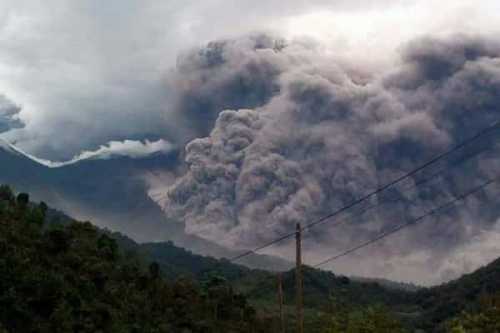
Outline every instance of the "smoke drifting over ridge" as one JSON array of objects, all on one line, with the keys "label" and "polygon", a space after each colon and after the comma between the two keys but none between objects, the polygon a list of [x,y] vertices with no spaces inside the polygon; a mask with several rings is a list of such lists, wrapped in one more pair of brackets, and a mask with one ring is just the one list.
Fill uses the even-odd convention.
[{"label": "smoke drifting over ridge", "polygon": [[81,161],[95,159],[107,159],[123,157],[128,157],[133,159],[138,158],[144,158],[156,154],[166,154],[170,153],[174,150],[174,146],[169,142],[162,139],[155,141],[144,140],[144,142],[135,140],[111,141],[95,150],[91,151],[84,151],[67,161],[60,162],[41,159],[25,153],[16,148],[17,151],[20,152],[31,159],[48,167],[53,168],[61,167],[77,163]]},{"label": "smoke drifting over ridge", "polygon": [[[469,136],[499,118],[500,44],[486,38],[459,36],[446,39],[419,39],[408,44],[402,53],[401,61],[394,68],[375,73],[353,70],[354,66],[324,53],[312,42],[288,42],[263,34],[240,39],[215,42],[180,59],[179,74],[178,108],[187,121],[195,121],[195,133],[209,133],[211,119],[217,121],[207,137],[191,141],[186,147],[187,172],[168,189],[164,206],[166,214],[185,222],[187,232],[233,247],[245,248],[259,245],[292,230],[296,222],[305,223],[334,210],[391,180]],[[456,276],[487,257],[459,260],[456,255],[472,244],[473,238],[495,230],[498,213],[490,203],[498,197],[498,187],[494,186],[461,207],[349,258],[339,261],[336,267],[347,273],[379,275],[404,280],[422,277],[431,283]],[[457,168],[420,191],[406,189],[427,174],[419,174],[407,183],[374,200],[382,200],[387,196],[401,198],[399,202],[333,229],[328,223],[309,232],[305,243],[306,258],[311,263],[360,242],[431,209],[478,182],[479,178],[497,175],[499,159],[489,151]],[[463,152],[469,154],[496,143],[490,138]],[[425,172],[430,174],[453,164],[463,156],[457,155],[448,162]],[[272,250],[285,255],[290,248],[286,244]],[[482,250],[493,255],[497,249],[484,241],[490,247]]]}]

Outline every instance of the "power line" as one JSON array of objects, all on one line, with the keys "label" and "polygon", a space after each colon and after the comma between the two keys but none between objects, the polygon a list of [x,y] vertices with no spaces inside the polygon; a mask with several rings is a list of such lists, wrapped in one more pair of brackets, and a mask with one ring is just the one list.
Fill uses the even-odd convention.
[{"label": "power line", "polygon": [[249,250],[241,254],[229,259],[230,262],[237,261],[237,260],[254,253],[258,251],[271,246],[295,235],[295,231],[290,233],[286,234],[274,240],[264,244],[251,250]]},{"label": "power line", "polygon": [[312,267],[316,268],[325,264],[331,262],[340,258],[348,255],[356,251],[379,241],[386,237],[398,232],[403,229],[410,226],[417,224],[421,222],[426,218],[430,216],[438,213],[452,206],[458,202],[463,201],[468,197],[476,193],[500,179],[500,177],[496,177],[488,180],[461,195],[454,197],[454,199],[433,209],[413,220],[399,225],[390,230],[387,231],[374,238],[367,241],[329,258],[328,258],[313,266]]},{"label": "power line", "polygon": [[[427,177],[419,180],[408,187],[404,190],[410,190],[418,187],[423,185],[424,186],[428,185],[430,182],[442,176],[454,168],[469,160],[478,156],[488,150],[492,148],[488,147],[472,154],[470,154],[460,159],[455,163],[450,166],[444,167],[438,171]],[[372,209],[379,208],[384,205],[389,203],[393,204],[403,200],[405,197],[399,196],[395,198],[383,199],[363,209],[359,210],[356,214],[347,216],[339,220],[338,219],[332,224],[332,228],[333,227],[337,226],[350,219],[361,216]],[[418,200],[410,200],[409,203],[412,204],[416,204]]]},{"label": "power line", "polygon": [[490,133],[499,127],[500,121],[497,121],[492,125],[484,129],[468,139],[461,142],[450,149],[438,155],[422,165],[388,183],[364,196],[341,208],[315,221],[308,224],[304,227],[306,229],[321,223],[328,219],[337,215],[368,199],[381,192],[414,175],[420,171],[459,150],[465,147],[469,144]]},{"label": "power line", "polygon": [[[361,203],[416,174],[420,171],[441,160],[449,156],[455,152],[463,148],[498,129],[500,121],[496,121],[491,125],[483,129],[474,135],[433,158],[407,173],[365,195],[338,209],[331,213],[303,226],[301,230],[306,230],[326,221],[344,212]],[[236,261],[244,257],[271,246],[294,236],[296,232],[290,232],[262,245],[236,256],[229,259],[230,262]]]}]

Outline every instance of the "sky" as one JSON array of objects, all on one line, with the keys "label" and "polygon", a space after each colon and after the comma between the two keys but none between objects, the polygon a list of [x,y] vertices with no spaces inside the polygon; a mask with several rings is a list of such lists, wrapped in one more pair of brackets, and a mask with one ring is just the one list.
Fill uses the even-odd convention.
[{"label": "sky", "polygon": [[0,0],[0,94],[22,109],[17,116],[26,126],[0,135],[18,147],[46,159],[69,159],[84,150],[92,150],[112,140],[131,140],[167,138],[178,141],[171,128],[173,123],[170,90],[166,83],[175,69],[177,59],[183,52],[213,40],[236,36],[257,31],[272,31],[286,38],[314,38],[332,53],[377,66],[382,62],[390,64],[398,47],[405,41],[422,34],[446,34],[458,32],[477,33],[491,33],[498,30],[498,1],[481,1],[481,6],[473,1],[393,1],[288,1],[285,6],[282,1],[150,1],[147,5],[138,1],[86,1],[82,2],[53,0],[44,2]]},{"label": "sky", "polygon": [[[480,105],[496,102],[497,93],[487,91],[480,99],[475,87],[496,87],[499,81],[498,46],[494,38],[500,31],[500,3],[496,1],[447,0],[438,2],[393,0],[377,1],[272,0],[136,1],[129,0],[91,1],[46,1],[0,0],[0,138],[49,165],[60,165],[91,156],[131,155],[136,157],[177,148],[186,152],[179,163],[186,169],[183,175],[148,182],[165,193],[158,201],[172,217],[185,221],[187,231],[230,247],[252,246],[279,234],[299,220],[313,218],[342,203],[462,139],[466,132],[452,111],[474,100]],[[495,246],[499,228],[494,217],[485,217],[478,207],[467,207],[452,217],[461,220],[459,233],[444,226],[420,230],[431,242],[442,241],[444,246],[419,244],[419,238],[403,236],[375,253],[385,259],[381,264],[366,256],[337,264],[344,273],[388,277],[406,281],[417,277],[431,284],[449,279],[491,260],[498,252]],[[356,229],[324,233],[330,237],[338,237],[338,247],[329,247],[322,235],[312,234],[321,246],[308,249],[311,261],[391,225],[393,217],[382,214],[373,221],[363,223],[363,233]],[[466,169],[469,174],[489,175],[496,162],[488,159]],[[472,116],[470,122],[478,129],[494,116],[494,112]],[[437,194],[419,204],[420,209],[445,194]],[[457,185],[456,180],[445,183],[448,196]],[[327,172],[317,164],[336,165],[335,172]],[[285,246],[272,253],[286,255],[290,248]],[[478,216],[485,221],[479,225],[469,223]],[[254,234],[256,220],[263,221]]]}]

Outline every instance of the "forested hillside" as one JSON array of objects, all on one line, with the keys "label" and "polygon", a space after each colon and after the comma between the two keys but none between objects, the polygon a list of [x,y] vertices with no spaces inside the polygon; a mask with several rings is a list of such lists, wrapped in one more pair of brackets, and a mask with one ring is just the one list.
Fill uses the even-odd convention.
[{"label": "forested hillside", "polygon": [[[14,147],[0,139],[0,183],[7,183],[19,190],[30,193],[30,197],[48,202],[52,207],[76,214],[83,219],[88,219],[90,215],[94,224],[105,226],[113,230],[124,232],[131,238],[142,240],[156,239],[173,241],[176,245],[188,248],[196,253],[207,253],[214,257],[234,256],[239,253],[194,235],[185,234],[181,223],[167,219],[164,213],[148,194],[148,189],[143,180],[136,174],[141,170],[151,171],[160,168],[170,168],[175,160],[175,153],[164,156],[156,154],[142,159],[121,158],[107,159],[91,159],[57,168],[50,168],[17,151]],[[263,255],[249,255],[240,262],[249,267],[267,269],[285,269],[291,267],[290,263],[275,257]]]},{"label": "forested hillside", "polygon": [[[139,244],[121,234],[98,229],[87,222],[77,222],[43,204],[30,203],[28,194],[22,193],[15,195],[8,186],[1,186],[0,192],[0,332],[274,332],[278,330],[278,310],[276,288],[276,273],[252,269],[223,260],[196,255],[169,242]],[[500,259],[473,273],[438,287],[410,291],[386,286],[382,283],[340,276],[330,272],[304,267],[304,293],[306,332],[334,333],[411,332],[419,328],[426,332],[500,332]],[[295,275],[292,270],[282,273],[285,322],[289,332],[294,332]]]},{"label": "forested hillside", "polygon": [[[422,315],[418,326],[427,330],[437,327],[450,318],[458,316],[464,312],[473,313],[483,312],[487,313],[491,311],[491,308],[497,307],[497,318],[494,322],[497,326],[495,332],[500,332],[500,259],[498,259],[488,265],[483,267],[472,273],[463,276],[456,280],[436,287],[420,290],[416,295],[415,302],[422,310]],[[484,317],[483,324],[486,320]]]},{"label": "forested hillside", "polygon": [[2,186],[0,193],[0,332],[17,332],[266,332],[267,325],[256,317],[255,311],[242,295],[235,293],[232,288],[221,279],[207,279],[203,285],[184,278],[171,283],[162,278],[159,266],[153,262],[145,269],[138,259],[125,255],[114,240],[88,223],[73,222],[68,225],[43,227],[47,206],[43,204],[30,204],[28,194],[13,195],[8,187]]}]

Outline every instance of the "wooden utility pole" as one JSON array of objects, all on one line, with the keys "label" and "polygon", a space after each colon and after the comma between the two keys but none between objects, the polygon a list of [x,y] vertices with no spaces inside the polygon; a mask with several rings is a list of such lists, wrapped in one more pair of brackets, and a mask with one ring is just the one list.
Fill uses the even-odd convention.
[{"label": "wooden utility pole", "polygon": [[304,333],[303,312],[303,290],[302,267],[301,244],[301,233],[302,229],[300,223],[297,223],[296,228],[296,306],[297,328],[296,333]]},{"label": "wooden utility pole", "polygon": [[278,298],[279,308],[280,324],[279,322],[280,327],[279,332],[281,333],[285,333],[285,329],[284,312],[283,306],[284,302],[283,292],[282,279],[282,274],[278,273],[277,277],[278,289]]}]

